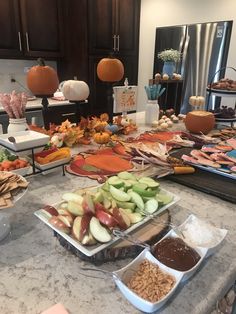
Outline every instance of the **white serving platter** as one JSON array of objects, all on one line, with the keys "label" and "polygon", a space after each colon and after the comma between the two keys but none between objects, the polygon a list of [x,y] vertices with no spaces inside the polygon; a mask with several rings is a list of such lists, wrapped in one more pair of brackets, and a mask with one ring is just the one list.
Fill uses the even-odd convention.
[{"label": "white serving platter", "polygon": [[[38,147],[46,145],[49,142],[50,138],[49,136],[41,133],[29,130],[27,131],[14,132],[0,135],[0,144],[16,152],[19,151],[29,149],[34,147]],[[11,137],[15,138],[16,143],[13,143],[9,141],[9,137]]]},{"label": "white serving platter", "polygon": [[37,162],[35,162],[36,169],[37,168],[44,171],[55,167],[69,163],[69,162],[71,159],[71,157],[66,157],[68,158],[65,158],[58,160],[45,164],[41,164]]},{"label": "white serving platter", "polygon": [[[97,244],[92,246],[87,246],[83,245],[71,236],[65,233],[58,229],[54,226],[48,221],[48,216],[44,213],[42,209],[35,211],[35,216],[39,218],[42,221],[48,226],[59,234],[67,241],[82,253],[87,256],[90,257],[103,250],[107,248],[117,242],[120,241],[120,237],[113,237],[113,239],[109,242],[104,244],[100,243]],[[159,215],[166,210],[171,206],[178,202],[181,199],[176,195],[163,189],[161,189],[161,193],[162,192],[169,195],[173,197],[172,201],[166,205],[161,207],[158,211],[152,214],[156,216],[158,216]],[[141,221],[135,224],[134,224],[125,231],[126,233],[130,233],[136,229],[141,227],[151,219],[151,218],[147,216]],[[96,191],[98,187],[94,188],[87,188],[86,190]],[[51,205],[56,208],[61,202]]]}]

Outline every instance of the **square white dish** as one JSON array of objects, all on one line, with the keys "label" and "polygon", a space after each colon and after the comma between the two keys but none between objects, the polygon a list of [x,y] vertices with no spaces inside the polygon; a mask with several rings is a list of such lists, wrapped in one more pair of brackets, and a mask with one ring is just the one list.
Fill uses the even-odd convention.
[{"label": "square white dish", "polygon": [[[184,240],[187,243],[191,246],[194,247],[196,246],[206,248],[208,249],[207,256],[209,256],[212,254],[219,248],[227,234],[228,230],[218,228],[192,214],[178,227],[178,230],[182,232],[185,237]],[[187,226],[192,224],[197,233],[194,235],[191,230],[187,233]],[[206,232],[210,232],[210,235],[212,235],[211,242],[210,240],[206,241],[204,241],[207,237],[207,236]],[[204,234],[205,232],[206,236],[204,240],[201,240],[201,235]],[[209,229],[208,230],[205,228],[209,227]]]},{"label": "square white dish", "polygon": [[28,166],[21,168],[10,171],[12,172],[19,175],[24,176],[32,172],[32,168],[31,166]]},{"label": "square white dish", "polygon": [[[49,222],[48,217],[43,213],[45,212],[41,209],[37,210],[34,214],[42,221],[48,226],[59,234],[69,243],[85,255],[90,257],[103,250],[107,248],[115,243],[121,239],[118,237],[113,237],[111,241],[108,242],[103,244],[99,243],[95,245],[89,246],[82,245],[79,241],[76,240],[71,236],[58,229],[53,225]],[[173,198],[171,202],[170,203],[166,205],[161,207],[158,211],[153,214],[157,216],[160,214],[171,206],[175,204],[180,198],[176,195],[163,189],[160,190],[169,195]],[[137,223],[132,225],[127,229],[126,228],[126,233],[129,233],[134,230],[141,227],[147,222],[151,219],[151,218],[147,216],[141,221]],[[97,187],[93,187],[91,188],[86,188],[87,191],[96,191]],[[61,201],[56,204],[51,205],[56,208],[61,202]]]},{"label": "square white dish", "polygon": [[[117,271],[115,271],[113,277],[116,284],[126,299],[135,307],[140,310],[144,312],[149,313],[156,311],[162,307],[173,294],[176,290],[183,276],[183,273],[170,268],[166,266],[161,263],[150,253],[148,249],[145,249],[130,263],[128,265]],[[175,277],[176,282],[172,288],[166,296],[157,302],[152,303],[140,297],[134,292],[130,289],[128,287],[126,284],[129,280],[132,275],[133,275],[133,271],[137,270],[141,262],[146,259],[155,264],[159,266],[162,271]]]},{"label": "square white dish", "polygon": [[35,162],[35,166],[39,169],[44,171],[52,168],[55,167],[65,164],[70,162],[71,158],[72,157],[66,157],[68,158],[64,158],[59,160],[53,161],[49,163],[45,164],[41,164],[37,162]]},{"label": "square white dish", "polygon": [[[185,281],[189,279],[197,270],[200,266],[204,258],[207,256],[208,250],[207,248],[199,247],[195,246],[194,249],[200,256],[201,257],[197,264],[193,267],[187,271],[183,271],[183,276],[182,280]],[[180,238],[172,228],[161,240],[156,243],[158,243],[162,241],[164,239],[168,237]],[[184,241],[186,240],[182,238]],[[158,261],[158,258],[157,259]]]},{"label": "square white dish", "polygon": [[[0,135],[0,144],[1,144],[10,149],[17,152],[18,151],[32,148],[33,147],[38,147],[46,145],[49,142],[50,138],[49,136],[41,133],[29,130],[28,131],[12,132],[13,133],[4,134]],[[8,138],[10,137],[14,137],[16,141],[15,143],[10,142]]]}]

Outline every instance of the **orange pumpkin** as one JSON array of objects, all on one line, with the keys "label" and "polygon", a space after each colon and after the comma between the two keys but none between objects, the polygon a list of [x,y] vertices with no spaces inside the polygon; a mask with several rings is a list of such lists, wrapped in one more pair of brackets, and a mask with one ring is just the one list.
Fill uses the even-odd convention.
[{"label": "orange pumpkin", "polygon": [[94,141],[99,144],[105,144],[109,142],[110,141],[110,137],[109,133],[105,132],[97,132],[99,133],[95,133],[93,137]]},{"label": "orange pumpkin", "polygon": [[101,81],[108,82],[114,82],[119,81],[123,78],[124,74],[124,67],[122,62],[118,59],[109,57],[110,58],[104,58],[100,60],[97,66],[97,73],[98,77]]},{"label": "orange pumpkin", "polygon": [[30,90],[34,95],[39,96],[44,96],[42,95],[48,96],[53,95],[56,90],[57,90],[59,83],[58,77],[56,72],[52,67],[48,66],[46,66],[44,61],[42,58],[38,58],[39,65],[34,66],[28,71],[27,76],[27,85]]},{"label": "orange pumpkin", "polygon": [[214,115],[210,112],[204,111],[194,111],[187,113],[185,120],[185,125],[187,129],[188,130],[193,133],[201,133],[206,134],[210,132],[214,127],[215,123],[215,119]]}]

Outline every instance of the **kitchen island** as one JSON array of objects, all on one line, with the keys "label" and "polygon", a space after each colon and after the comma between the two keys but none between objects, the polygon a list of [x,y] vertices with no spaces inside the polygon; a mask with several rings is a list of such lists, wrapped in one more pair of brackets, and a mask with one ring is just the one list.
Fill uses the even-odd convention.
[{"label": "kitchen island", "polygon": [[[95,267],[89,263],[83,261],[62,247],[54,236],[52,231],[32,214],[46,204],[52,204],[59,201],[63,192],[94,185],[98,183],[88,178],[74,176],[67,174],[63,177],[60,167],[53,172],[46,175],[38,175],[28,178],[29,184],[28,191],[24,197],[16,203],[13,208],[0,211],[11,221],[11,235],[1,243],[0,272],[0,314],[38,314],[56,303],[61,302],[71,314],[88,314],[97,312],[106,313],[139,313],[136,309],[124,298],[113,282],[111,278],[101,274],[92,274],[105,279],[86,277],[79,267],[83,265]],[[210,313],[214,308],[217,302],[234,283],[236,276],[236,216],[235,205],[210,195],[185,187],[173,182],[169,181],[168,177],[160,180],[163,188],[181,197],[180,201],[169,210],[174,224],[181,224],[191,212],[215,225],[229,230],[227,236],[219,250],[213,255],[205,260],[198,271],[189,281],[182,283],[167,304],[158,312],[171,314],[196,313]],[[112,271],[120,268],[128,263],[130,258],[102,264],[101,268]]]}]

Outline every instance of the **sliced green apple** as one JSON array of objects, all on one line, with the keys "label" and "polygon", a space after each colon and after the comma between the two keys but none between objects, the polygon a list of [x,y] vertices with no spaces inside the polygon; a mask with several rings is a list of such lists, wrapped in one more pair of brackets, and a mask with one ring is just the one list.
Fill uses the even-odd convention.
[{"label": "sliced green apple", "polygon": [[104,243],[109,242],[112,238],[110,234],[106,228],[101,225],[99,221],[96,217],[92,217],[90,221],[89,229],[93,237],[98,241],[102,243]]},{"label": "sliced green apple", "polygon": [[112,198],[113,196],[115,200],[120,201],[129,201],[131,197],[127,193],[116,188],[112,186],[110,186],[110,192],[112,196]]},{"label": "sliced green apple", "polygon": [[149,177],[143,177],[138,180],[140,183],[144,183],[145,184],[149,187],[154,188],[159,187],[160,184],[156,181],[153,179]]},{"label": "sliced green apple", "polygon": [[125,171],[118,173],[118,177],[121,179],[126,180],[130,180],[128,179],[132,180],[136,180],[135,176],[131,173],[126,171]]},{"label": "sliced green apple", "polygon": [[153,199],[148,200],[145,204],[145,209],[144,207],[145,212],[149,213],[150,214],[155,213],[153,212],[157,211],[158,207],[158,202],[157,200],[153,198]]},{"label": "sliced green apple", "polygon": [[130,197],[131,197],[132,202],[134,202],[137,206],[139,209],[144,210],[144,202],[141,196],[137,193],[133,191],[129,191],[131,192],[128,192]]},{"label": "sliced green apple", "polygon": [[112,177],[108,178],[107,182],[111,185],[117,188],[119,188],[123,186],[124,184],[124,182],[117,176],[110,176]]}]

